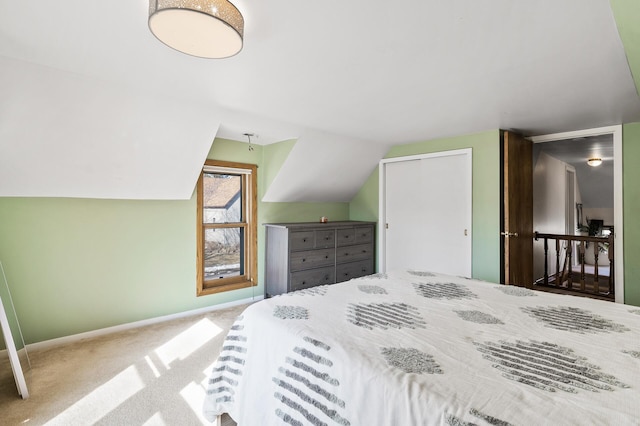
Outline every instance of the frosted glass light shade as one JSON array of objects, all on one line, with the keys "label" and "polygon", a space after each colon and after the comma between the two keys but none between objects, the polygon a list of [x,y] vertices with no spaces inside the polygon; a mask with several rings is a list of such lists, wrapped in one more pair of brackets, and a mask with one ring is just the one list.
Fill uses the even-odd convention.
[{"label": "frosted glass light shade", "polygon": [[244,19],[236,7],[226,0],[149,0],[149,17],[148,24],[151,31],[162,43],[176,50],[193,56],[205,58],[225,58],[235,55],[242,49],[243,41]]},{"label": "frosted glass light shade", "polygon": [[590,158],[587,162],[588,165],[594,167],[598,166],[603,163],[601,158]]}]

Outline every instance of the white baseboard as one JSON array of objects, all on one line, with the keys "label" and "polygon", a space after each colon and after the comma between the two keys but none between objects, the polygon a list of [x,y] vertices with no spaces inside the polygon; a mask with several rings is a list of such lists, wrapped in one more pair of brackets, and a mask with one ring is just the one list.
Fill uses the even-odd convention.
[{"label": "white baseboard", "polygon": [[[163,316],[133,322],[71,335],[26,345],[26,351],[46,349],[51,347],[78,341],[82,339],[97,337],[116,332],[123,331],[172,320],[196,315],[224,309],[235,306],[252,303],[263,299],[265,297],[260,295],[254,297],[220,304]],[[6,349],[0,351],[0,359],[9,357]]]}]

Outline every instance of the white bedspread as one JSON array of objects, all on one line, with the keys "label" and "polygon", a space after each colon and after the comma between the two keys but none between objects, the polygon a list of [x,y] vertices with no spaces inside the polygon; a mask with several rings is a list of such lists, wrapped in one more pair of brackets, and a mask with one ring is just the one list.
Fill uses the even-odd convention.
[{"label": "white bedspread", "polygon": [[241,426],[292,425],[489,425],[567,425],[571,424],[640,425],[640,308],[584,298],[553,294],[412,270],[384,275],[376,275],[334,285],[318,287],[261,301],[247,308],[230,331],[210,379],[204,411],[208,420],[225,411]]}]

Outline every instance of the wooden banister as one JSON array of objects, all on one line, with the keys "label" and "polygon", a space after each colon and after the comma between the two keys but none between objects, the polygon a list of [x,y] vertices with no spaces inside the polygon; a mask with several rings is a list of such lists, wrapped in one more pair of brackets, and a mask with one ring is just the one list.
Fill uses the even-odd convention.
[{"label": "wooden banister", "polygon": [[[568,290],[596,294],[600,296],[614,297],[614,263],[615,257],[613,249],[613,234],[605,237],[559,234],[554,234],[534,232],[534,240],[542,239],[544,243],[544,275],[541,285],[562,288]],[[601,292],[600,280],[601,276],[598,263],[601,245],[607,245],[609,265],[608,287],[606,292]],[[556,274],[550,275],[548,271],[549,266],[548,261],[549,249],[548,240],[555,240],[556,258]],[[594,258],[593,275],[585,272],[585,258],[588,249],[592,249]],[[574,243],[576,247],[575,255],[580,265],[579,282],[578,289],[574,285],[574,274],[572,265],[574,253]],[[565,253],[563,265],[561,270],[561,253],[564,248]],[[591,243],[592,247],[587,247]]]}]

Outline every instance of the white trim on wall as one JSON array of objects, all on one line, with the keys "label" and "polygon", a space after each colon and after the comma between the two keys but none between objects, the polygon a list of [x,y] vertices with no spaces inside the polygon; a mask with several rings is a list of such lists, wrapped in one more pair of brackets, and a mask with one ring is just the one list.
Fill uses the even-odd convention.
[{"label": "white trim on wall", "polygon": [[623,225],[623,163],[622,140],[622,125],[611,126],[567,132],[536,136],[529,138],[533,143],[539,143],[556,141],[560,140],[609,134],[613,134],[614,160],[614,236],[615,265],[614,269],[615,279],[615,303],[624,303],[624,284]]},{"label": "white trim on wall", "polygon": [[[565,163],[565,230],[565,234],[573,234],[575,230],[576,226],[573,226],[571,230],[569,224],[577,225],[576,220],[576,201],[577,183],[577,179],[575,167]],[[569,188],[566,180],[567,174],[572,174],[573,187]],[[570,198],[574,199],[572,203],[567,203]],[[573,221],[568,220],[573,216]],[[574,262],[578,259],[574,258]]]}]

